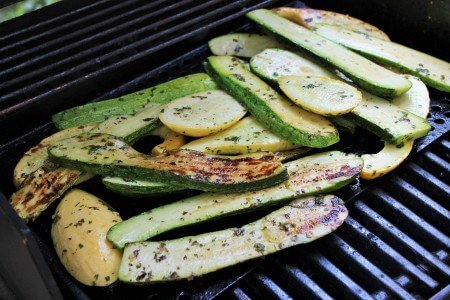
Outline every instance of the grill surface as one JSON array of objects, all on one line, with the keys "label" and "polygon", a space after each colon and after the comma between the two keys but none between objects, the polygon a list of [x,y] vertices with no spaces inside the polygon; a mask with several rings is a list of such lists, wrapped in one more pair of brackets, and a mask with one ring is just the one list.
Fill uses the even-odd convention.
[{"label": "grill surface", "polygon": [[[354,184],[337,193],[346,201],[351,215],[342,227],[333,234],[311,244],[292,248],[275,255],[242,264],[192,281],[143,287],[116,284],[108,288],[89,288],[76,283],[63,268],[54,252],[49,234],[50,218],[55,205],[29,226],[63,294],[71,298],[122,298],[147,299],[151,297],[180,297],[206,299],[218,296],[224,299],[287,299],[291,298],[410,299],[414,298],[425,299],[433,296],[444,299],[450,295],[450,229],[449,181],[450,125],[448,108],[450,101],[442,94],[432,90],[431,122],[433,129],[427,137],[418,141],[415,151],[421,151],[395,172],[379,180]],[[62,29],[62,24],[79,21],[80,16],[117,12],[117,21],[111,21],[113,17],[95,18],[90,23],[81,17],[87,40],[95,35],[88,28],[97,28],[99,36],[108,30],[100,26],[100,22],[119,22],[119,16],[130,16],[136,11],[153,11],[152,6],[167,10],[167,15],[173,15],[170,5],[182,7],[184,11],[190,5],[201,10],[191,1],[153,1],[135,1],[117,2],[104,0],[96,2],[45,21],[35,27],[44,33],[34,35],[25,30],[2,36],[23,45],[24,52],[34,50],[30,45],[45,37],[51,27],[60,33],[72,28]],[[97,98],[96,100],[118,96],[187,74],[202,71],[201,62],[209,54],[206,46],[194,47],[192,42],[189,51],[177,58],[160,61],[157,67]],[[3,137],[4,144],[0,148],[0,178],[7,178],[0,182],[0,189],[8,196],[14,191],[11,182],[13,166],[27,149],[56,130],[46,117],[36,121],[40,126],[22,136],[16,132],[10,137]],[[145,205],[133,199],[124,199],[98,187],[100,182],[86,182],[82,187],[109,201],[126,218],[142,210],[143,206],[153,207],[162,204],[165,199],[157,199]],[[361,152],[381,148],[377,138],[361,130],[353,140],[348,137],[337,147],[349,151]],[[208,231],[248,222],[265,214],[263,211],[208,224]],[[240,20],[216,30],[200,28],[192,37],[196,37],[199,45],[210,36],[245,23]],[[111,64],[111,68],[117,68],[130,57],[158,52],[157,46],[150,49],[136,48],[133,54]],[[160,236],[166,238],[206,231],[203,225]],[[205,8],[218,13],[226,1],[204,1]],[[81,76],[95,88],[87,69],[79,69],[74,76],[77,86]],[[182,27],[175,34],[191,34],[193,28],[199,28],[199,20],[189,28]],[[234,14],[233,19],[258,1],[240,1],[249,5]],[[58,90],[49,85],[46,94],[53,93],[61,100]],[[6,55],[8,49],[0,49],[0,63]],[[152,140],[146,140],[141,143],[148,149]],[[38,59],[50,54],[48,48]],[[170,45],[173,40],[166,36],[164,40]],[[139,73],[134,65],[130,68],[135,72],[132,77]],[[152,22],[167,20],[157,17]],[[70,61],[73,57],[68,51],[67,57]],[[46,98],[36,98],[38,104]],[[114,31],[117,27],[104,25]],[[121,50],[127,45],[123,44],[116,49]],[[216,22],[224,21],[215,15]],[[267,1],[257,5],[265,5],[271,1]],[[73,106],[76,101],[65,104]],[[172,52],[166,54],[171,58]]]}]

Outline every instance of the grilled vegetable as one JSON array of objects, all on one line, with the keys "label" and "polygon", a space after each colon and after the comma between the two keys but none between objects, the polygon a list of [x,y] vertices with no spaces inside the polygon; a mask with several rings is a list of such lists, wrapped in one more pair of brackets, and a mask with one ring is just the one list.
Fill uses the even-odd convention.
[{"label": "grilled vegetable", "polygon": [[338,13],[324,10],[320,10],[308,8],[299,8],[282,7],[274,9],[274,11],[281,16],[291,21],[310,29],[312,29],[319,25],[326,24],[332,25],[363,33],[370,36],[389,41],[389,37],[382,31],[378,28],[374,26],[356,18]]},{"label": "grilled vegetable", "polygon": [[42,166],[48,161],[48,147],[51,143],[81,134],[82,133],[87,132],[95,128],[95,125],[86,125],[84,126],[79,126],[66,129],[62,131],[56,133],[44,139],[37,145],[28,150],[17,164],[14,170],[14,183],[15,187],[20,187],[27,177]]},{"label": "grilled vegetable", "polygon": [[184,192],[188,190],[184,187],[180,186],[176,186],[172,184],[140,180],[127,179],[123,179],[119,177],[105,177],[101,180],[107,188],[119,194],[120,194],[132,197],[145,197],[160,196],[172,194],[179,192]]},{"label": "grilled vegetable", "polygon": [[325,25],[323,25],[317,28],[316,33],[338,43],[358,52],[374,61],[400,68],[402,70],[417,76],[425,83],[430,86],[445,92],[450,92],[450,64],[447,62],[418,51],[399,44],[374,38],[361,33],[351,31],[341,28]]},{"label": "grilled vegetable", "polygon": [[200,137],[215,133],[231,126],[240,120],[246,114],[246,110],[241,104],[228,94],[220,90],[213,90],[194,94],[175,100],[168,104],[160,116],[160,121],[172,130],[181,134],[196,137]]},{"label": "grilled vegetable", "polygon": [[273,38],[268,36],[258,34],[238,33],[234,33],[217,37],[209,41],[208,44],[211,51],[214,55],[232,55],[236,56],[249,58],[259,53],[265,49],[270,48],[284,48],[284,45]]},{"label": "grilled vegetable", "polygon": [[411,87],[411,83],[403,77],[388,70],[353,52],[340,45],[322,37],[296,24],[285,19],[270,11],[262,9],[258,9],[247,14],[249,18],[265,29],[281,37],[312,54],[321,58],[337,68],[364,89],[382,97],[395,97],[401,95]]},{"label": "grilled vegetable", "polygon": [[300,148],[295,148],[297,149],[283,151],[275,152],[274,154],[277,158],[279,160],[284,163],[287,162],[303,157],[314,149],[311,148],[303,147]]},{"label": "grilled vegetable", "polygon": [[206,193],[156,208],[127,220],[112,227],[107,236],[109,240],[119,247],[123,247],[126,243],[144,241],[156,235],[181,227],[206,221],[208,220],[280,203],[295,199],[296,197],[328,192],[336,190],[352,181],[358,174],[362,168],[362,159],[352,154],[347,154],[337,151],[332,151],[305,157],[285,164],[289,174],[289,180],[280,184],[263,190],[237,194],[228,194]]},{"label": "grilled vegetable", "polygon": [[[12,206],[16,211],[20,217],[27,221],[34,219],[69,188],[92,177],[92,174],[84,174],[79,171],[60,167],[46,159],[42,159],[42,164],[33,172],[29,174],[19,190],[12,195],[10,200]],[[144,110],[134,116],[123,116],[123,118],[111,117],[98,127],[94,127],[91,131],[97,132],[100,130],[111,133],[130,141],[136,139],[141,135],[146,134],[159,124],[157,117],[162,109],[163,105],[149,103]],[[47,156],[47,153],[49,145],[45,145],[40,151],[47,150],[41,154]],[[56,139],[51,142],[57,142]]]},{"label": "grilled vegetable", "polygon": [[171,130],[165,126],[161,126],[150,133],[152,135],[158,136],[164,139],[162,143],[156,146],[152,150],[152,155],[160,155],[164,153],[169,151],[178,149],[186,143],[185,137],[182,135],[175,132]]},{"label": "grilled vegetable", "polygon": [[311,242],[331,232],[340,226],[347,216],[348,212],[341,199],[330,195],[305,198],[293,201],[288,205],[271,213],[263,218],[239,228],[235,228],[167,241],[135,243],[127,245],[125,249],[119,272],[119,279],[126,282],[139,283],[147,283],[188,279],[199,276],[254,258],[270,254],[295,245]]},{"label": "grilled vegetable", "polygon": [[91,134],[87,133],[55,143],[49,150],[50,158],[55,162],[66,167],[107,176],[115,176],[127,179],[138,179],[165,183],[182,186],[187,188],[211,191],[223,191],[234,192],[259,189],[276,184],[286,179],[287,174],[285,169],[272,153],[249,154],[244,156],[224,157],[210,155],[188,150],[180,150],[154,157],[137,152],[124,142],[111,135],[103,134]]},{"label": "grilled vegetable", "polygon": [[208,58],[206,66],[207,70],[216,80],[220,85],[238,100],[242,102],[247,108],[257,119],[262,124],[279,136],[295,144],[300,145],[319,148],[328,146],[337,142],[339,138],[336,128],[327,120],[322,117],[303,110],[280,95],[263,81],[246,69],[236,58],[228,56],[214,56]]},{"label": "grilled vegetable", "polygon": [[346,131],[350,133],[350,134],[354,134],[356,129],[356,125],[351,121],[342,116],[335,116],[333,117],[329,117],[329,120],[336,125],[341,129]]},{"label": "grilled vegetable", "polygon": [[[364,162],[364,167],[361,171],[361,177],[365,179],[374,179],[384,175],[390,172],[396,168],[407,158],[413,147],[413,141],[409,141],[404,143],[401,147],[385,142],[384,148],[379,152],[375,154],[366,154],[362,155]],[[429,110],[429,104],[430,100],[427,88],[418,78],[409,75],[405,75],[413,84],[412,88],[406,93],[392,101],[395,104],[399,107],[423,118],[427,117]]]},{"label": "grilled vegetable", "polygon": [[305,58],[286,50],[276,49],[267,49],[255,56],[250,61],[250,66],[252,71],[260,77],[274,85],[278,86],[277,79],[281,76],[287,75],[310,76],[321,76],[335,78],[335,74],[316,62],[311,57]]},{"label": "grilled vegetable", "polygon": [[274,152],[294,149],[300,147],[274,134],[263,126],[252,116],[250,116],[241,120],[233,126],[221,132],[199,139],[193,141],[183,146],[182,149],[196,150],[204,153],[215,154],[223,154],[227,155],[232,154],[242,154],[266,151]]},{"label": "grilled vegetable", "polygon": [[191,94],[218,88],[212,79],[206,74],[202,73],[198,73],[175,79],[161,84],[154,87],[145,89],[131,94],[108,100],[87,104],[59,112],[52,117],[53,121],[58,128],[61,129],[92,123],[98,123],[104,121],[106,117],[120,115],[131,115],[143,109],[146,104],[150,102],[164,104],[169,102],[174,99],[182,97]]},{"label": "grilled vegetable", "polygon": [[51,235],[56,252],[60,260],[66,269],[75,279],[84,284],[92,286],[104,286],[112,284],[116,280],[122,255],[120,251],[106,239],[106,232],[113,225],[121,221],[119,214],[101,200],[93,195],[78,189],[74,189],[67,193],[58,206],[53,216]]},{"label": "grilled vegetable", "polygon": [[426,135],[430,131],[430,126],[426,120],[396,106],[388,101],[363,91],[362,93],[363,101],[346,116],[358,125],[370,131],[379,136],[384,140],[393,144],[400,146],[407,142]]},{"label": "grilled vegetable", "polygon": [[301,76],[289,75],[280,77],[278,80],[281,90],[295,103],[304,109],[321,115],[330,116],[341,115],[349,112],[361,102],[361,93],[354,87],[341,81],[336,80],[325,77],[311,76]]}]

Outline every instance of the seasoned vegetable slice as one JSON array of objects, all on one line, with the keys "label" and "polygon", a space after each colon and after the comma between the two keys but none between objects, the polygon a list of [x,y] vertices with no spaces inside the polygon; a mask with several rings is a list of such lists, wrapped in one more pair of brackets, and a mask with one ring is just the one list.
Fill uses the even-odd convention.
[{"label": "seasoned vegetable slice", "polygon": [[150,102],[164,104],[169,102],[174,99],[198,92],[215,89],[218,87],[211,78],[205,73],[198,73],[179,78],[130,94],[116,98],[88,104],[65,110],[54,115],[52,119],[56,126],[61,129],[93,123],[98,123],[104,121],[106,117],[120,115],[131,115],[140,111]]},{"label": "seasoned vegetable slice", "polygon": [[311,242],[333,231],[343,223],[348,214],[342,200],[331,195],[294,200],[288,205],[271,213],[263,218],[239,228],[231,228],[220,231],[166,241],[133,243],[126,246],[119,271],[119,279],[126,282],[141,283],[147,283],[185,279],[199,276],[254,258],[270,254],[295,245]]},{"label": "seasoned vegetable slice", "polygon": [[172,130],[181,134],[196,137],[200,137],[215,133],[230,127],[240,120],[246,113],[245,108],[234,98],[223,91],[219,90],[213,90],[209,91],[193,94],[173,101],[167,105],[159,117],[162,123]]},{"label": "seasoned vegetable slice", "polygon": [[304,109],[321,115],[330,116],[342,115],[351,111],[361,102],[362,97],[361,93],[354,87],[341,81],[336,80],[325,77],[311,76],[301,76],[290,75],[280,77],[278,80],[281,90],[295,103]]},{"label": "seasoned vegetable slice", "polygon": [[173,194],[179,192],[188,191],[185,187],[178,186],[171,184],[141,180],[125,179],[118,177],[104,177],[102,180],[103,184],[110,190],[120,194],[132,197],[143,197],[160,196],[164,195]]},{"label": "seasoned vegetable slice", "polygon": [[223,191],[234,192],[259,189],[276,184],[286,179],[287,175],[286,170],[272,153],[266,153],[248,154],[244,156],[228,157],[215,156],[201,153],[196,151],[182,150],[175,151],[154,157],[137,152],[124,142],[111,135],[105,134],[91,134],[87,133],[55,143],[49,150],[50,158],[55,162],[66,167],[107,176],[115,176],[127,179],[138,179],[173,184],[192,189],[198,189],[208,191]]},{"label": "seasoned vegetable slice", "polygon": [[281,76],[287,75],[310,76],[321,76],[333,78],[337,76],[336,75],[309,57],[307,58],[286,50],[276,49],[267,49],[255,56],[250,61],[251,70],[260,77],[274,85],[278,86],[277,79]]},{"label": "seasoned vegetable slice", "polygon": [[337,151],[331,151],[305,157],[285,164],[289,174],[289,179],[285,182],[266,189],[238,194],[228,194],[206,193],[159,207],[129,219],[112,227],[108,234],[108,239],[119,247],[123,247],[126,243],[144,241],[156,235],[181,227],[202,222],[232,214],[239,213],[292,200],[297,197],[333,191],[351,182],[359,173],[363,165],[362,159],[354,154],[347,154]]},{"label": "seasoned vegetable slice", "polygon": [[284,48],[285,45],[271,37],[263,35],[258,34],[240,33],[233,33],[217,37],[209,41],[208,44],[211,51],[214,55],[232,55],[242,57],[249,58],[259,53],[265,49],[270,48]]},{"label": "seasoned vegetable slice", "polygon": [[[413,147],[413,141],[407,141],[400,147],[387,142],[386,141],[383,148],[380,152],[373,154],[365,154],[361,156],[364,161],[364,167],[361,171],[361,177],[365,179],[374,179],[382,176],[390,172],[399,166],[409,155]],[[426,118],[429,112],[429,106],[430,100],[428,91],[425,85],[416,77],[409,75],[405,75],[413,84],[412,88],[406,93],[397,98],[393,99],[393,103],[406,110],[414,114],[423,118]]]},{"label": "seasoned vegetable slice", "polygon": [[430,86],[445,92],[450,92],[450,63],[421,52],[390,41],[386,41],[371,37],[364,34],[344,29],[326,25],[323,25],[317,28],[316,33],[338,43],[343,45],[364,55],[373,60],[387,65],[391,65],[418,77],[425,83]]},{"label": "seasoned vegetable slice", "polygon": [[266,83],[245,68],[243,64],[235,58],[230,56],[212,56],[207,59],[206,67],[208,71],[216,80],[220,85],[238,100],[242,102],[257,120],[276,134],[285,139],[298,145],[321,148],[335,143],[340,139],[337,130],[329,121],[322,117],[304,110],[298,107],[293,103],[280,95]]},{"label": "seasoned vegetable slice", "polygon": [[337,68],[343,73],[353,80],[357,84],[368,91],[379,96],[392,98],[401,95],[411,87],[411,83],[403,77],[388,70],[355,53],[336,43],[331,41],[279,16],[273,12],[263,9],[259,9],[246,14],[249,18],[265,29],[287,40],[314,55],[321,58]]},{"label": "seasoned vegetable slice", "polygon": [[184,136],[175,132],[171,130],[165,126],[162,126],[150,132],[150,135],[158,136],[164,139],[162,143],[155,146],[152,150],[152,155],[160,155],[164,153],[169,151],[178,149],[185,144],[186,144],[186,140]]},{"label": "seasoned vegetable slice", "polygon": [[430,131],[430,126],[426,120],[396,106],[388,101],[363,91],[362,94],[363,95],[361,104],[354,108],[351,113],[346,116],[358,125],[376,134],[386,141],[396,145],[402,145],[406,142],[413,140],[426,135]]},{"label": "seasoned vegetable slice", "polygon": [[234,154],[242,154],[266,151],[274,152],[294,149],[300,147],[274,134],[266,128],[252,116],[249,116],[241,120],[233,126],[221,132],[199,139],[193,141],[183,146],[182,149],[196,150],[204,153],[215,154],[223,154],[227,155]]},{"label": "seasoned vegetable slice", "polygon": [[359,19],[346,15],[330,11],[307,8],[300,8],[280,7],[273,10],[281,16],[291,21],[310,29],[312,29],[323,24],[328,24],[363,33],[370,36],[389,41],[389,37],[382,31],[378,28]]}]

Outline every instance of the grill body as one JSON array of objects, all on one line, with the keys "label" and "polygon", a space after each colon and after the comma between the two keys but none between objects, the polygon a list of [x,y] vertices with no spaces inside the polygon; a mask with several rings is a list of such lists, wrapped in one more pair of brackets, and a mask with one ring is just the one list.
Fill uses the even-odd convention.
[{"label": "grill body", "polygon": [[[0,194],[0,231],[6,247],[0,247],[0,276],[8,282],[14,293],[25,298],[31,295],[41,298],[120,299],[131,296],[135,299],[188,297],[202,299],[217,297],[226,299],[289,298],[409,299],[444,298],[450,296],[450,276],[449,133],[450,125],[448,96],[433,90],[430,119],[433,129],[429,135],[416,143],[415,155],[397,170],[385,177],[371,182],[357,182],[337,193],[346,201],[351,215],[342,227],[334,233],[309,245],[295,247],[263,259],[258,259],[190,281],[148,286],[127,286],[119,283],[107,288],[89,288],[78,283],[66,272],[55,254],[50,237],[50,217],[55,208],[54,204],[35,221],[26,226],[13,212],[6,198]],[[201,63],[209,54],[205,42],[216,35],[236,30],[253,30],[242,16],[248,11],[259,7],[302,6],[302,2],[274,1],[135,1],[74,1],[68,0],[0,25],[0,158],[0,189],[7,197],[13,192],[12,173],[15,164],[23,153],[42,139],[56,131],[49,118],[52,113],[82,103],[115,97],[184,75],[202,70]],[[331,1],[316,1],[306,4],[346,12],[372,22],[390,34],[391,25],[382,19],[390,12],[388,1],[369,1],[366,8],[347,0],[338,7]],[[142,210],[163,204],[166,199],[155,199],[148,203],[114,195],[101,187],[101,183],[94,180],[80,186],[106,200],[126,218]],[[160,238],[169,238],[243,224],[264,215],[267,210],[217,221],[212,224],[191,227],[166,234]],[[358,153],[378,150],[381,144],[376,137],[362,131],[354,137],[345,137],[337,148]],[[399,19],[397,27],[392,30],[393,39],[447,59],[438,47],[426,47],[410,37],[403,35],[405,23]],[[145,139],[136,146],[148,148],[152,139]],[[433,24],[416,24],[421,28],[433,28]],[[434,1],[436,5],[446,5],[444,1]],[[436,33],[433,40],[440,41]]]}]

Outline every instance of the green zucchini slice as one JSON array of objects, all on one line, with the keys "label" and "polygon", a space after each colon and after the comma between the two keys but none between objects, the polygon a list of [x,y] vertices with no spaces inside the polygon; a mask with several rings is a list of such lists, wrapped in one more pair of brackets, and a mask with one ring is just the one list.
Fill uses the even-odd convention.
[{"label": "green zucchini slice", "polygon": [[383,40],[368,36],[365,34],[352,31],[337,27],[326,25],[321,25],[316,29],[316,33],[366,56],[374,61],[400,68],[400,70],[414,75],[420,78],[424,83],[441,91],[450,92],[450,63],[421,52],[393,42]]},{"label": "green zucchini slice", "polygon": [[129,244],[125,248],[118,276],[121,281],[132,283],[148,283],[186,279],[190,279],[248,260],[270,254],[289,247],[310,242],[328,234],[340,226],[349,214],[342,200],[335,196],[327,195],[298,199],[254,222],[238,228],[234,228],[166,241],[135,243]]},{"label": "green zucchini slice", "polygon": [[251,210],[292,200],[297,197],[329,192],[338,189],[352,181],[359,173],[363,166],[363,161],[358,156],[337,151],[331,151],[304,157],[285,164],[289,174],[289,179],[285,182],[262,190],[237,194],[206,193],[168,204],[154,209],[131,218],[112,227],[108,233],[107,238],[117,246],[122,248],[126,244],[131,242],[144,241],[161,233],[185,226],[203,222],[228,215],[240,213]]},{"label": "green zucchini slice", "polygon": [[117,177],[104,177],[102,180],[103,184],[109,189],[119,194],[132,197],[145,197],[160,196],[177,193],[178,192],[184,192],[188,190],[184,187],[176,186],[174,185],[157,182],[138,180],[128,179],[124,179]]},{"label": "green zucchini slice", "polygon": [[278,36],[279,36],[312,54],[319,57],[334,66],[360,86],[370,92],[379,96],[392,98],[400,95],[407,91],[411,86],[410,82],[404,78],[380,66],[342,46],[308,30],[268,10],[263,9],[259,9],[246,14],[249,18],[265,29]]},{"label": "green zucchini slice", "polygon": [[206,67],[208,71],[224,89],[244,104],[251,113],[260,122],[270,130],[281,137],[289,141],[298,145],[319,148],[326,147],[335,143],[340,139],[337,131],[333,124],[321,116],[308,112],[300,108],[279,94],[267,84],[255,75],[246,69],[242,63],[234,57],[228,56],[212,56],[207,59]]},{"label": "green zucchini slice", "polygon": [[174,99],[198,92],[215,89],[218,87],[211,78],[205,73],[198,73],[178,78],[131,94],[116,98],[88,104],[65,110],[54,115],[52,119],[58,129],[63,129],[86,124],[97,123],[104,121],[106,117],[120,115],[132,115],[142,110],[145,105],[150,102],[164,104],[169,102]]},{"label": "green zucchini slice", "polygon": [[265,49],[270,48],[284,48],[285,45],[271,37],[263,35],[258,34],[240,33],[233,33],[217,37],[209,41],[208,44],[211,51],[214,55],[231,55],[240,57],[249,58],[259,53]]},{"label": "green zucchini slice", "polygon": [[112,177],[116,176],[126,179],[137,179],[171,184],[193,189],[209,191],[238,192],[250,190],[256,190],[282,182],[287,178],[286,170],[272,153],[264,153],[248,154],[244,156],[224,157],[205,154],[196,151],[184,150],[177,150],[153,157],[136,151],[127,144],[114,136],[106,134],[91,134],[87,133],[55,143],[49,150],[50,159],[63,166],[74,169]]},{"label": "green zucchini slice", "polygon": [[289,99],[304,109],[325,116],[333,116],[345,114],[354,109],[361,101],[362,95],[355,87],[341,81],[332,79],[326,77],[312,76],[301,76],[289,75],[280,77],[278,81],[281,89]]}]

